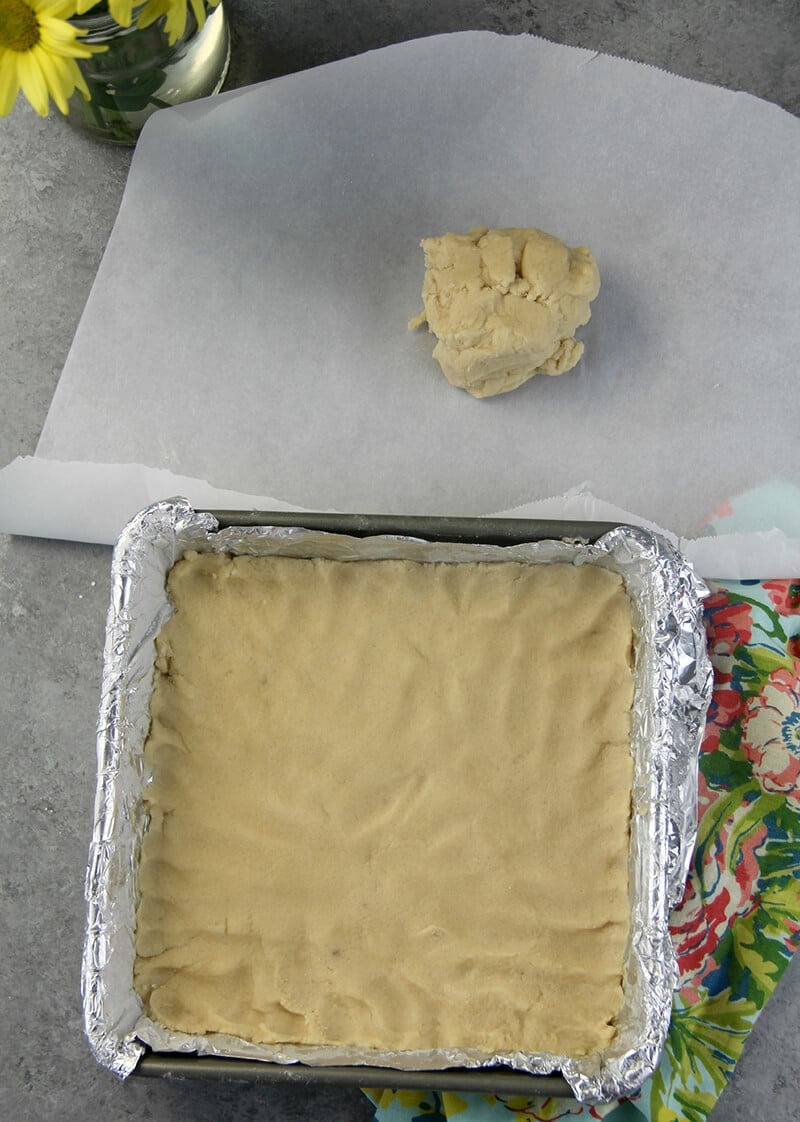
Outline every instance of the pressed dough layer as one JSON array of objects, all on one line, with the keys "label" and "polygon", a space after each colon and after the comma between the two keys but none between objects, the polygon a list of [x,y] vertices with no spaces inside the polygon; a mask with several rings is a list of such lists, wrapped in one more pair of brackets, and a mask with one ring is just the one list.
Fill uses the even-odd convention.
[{"label": "pressed dough layer", "polygon": [[629,912],[627,862],[632,764],[629,747],[632,641],[630,604],[619,576],[592,565],[458,564],[236,557],[190,554],[173,568],[167,586],[176,611],[157,639],[157,668],[146,754],[150,823],[140,857],[135,982],[153,1021],[190,1033],[223,1032],[259,1042],[351,1045],[391,1051],[458,1047],[581,1055],[608,1044],[621,1000],[621,975]]}]

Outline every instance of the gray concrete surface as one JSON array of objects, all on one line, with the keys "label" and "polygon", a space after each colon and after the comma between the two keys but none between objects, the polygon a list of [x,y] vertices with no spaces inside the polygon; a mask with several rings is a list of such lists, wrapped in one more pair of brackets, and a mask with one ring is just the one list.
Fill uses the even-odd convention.
[{"label": "gray concrete surface", "polygon": [[[0,1011],[0,1118],[21,1122],[141,1118],[198,1122],[247,1119],[357,1121],[373,1115],[359,1091],[273,1086],[174,1085],[133,1079],[122,1085],[95,1064],[82,1037],[79,968],[84,919],[82,890],[94,785],[94,739],[110,552],[105,548],[36,540],[0,538]],[[553,0],[406,0],[317,0],[227,0],[233,28],[234,54],[227,89],[412,37],[470,28],[534,34],[650,63],[683,75],[754,93],[800,115],[800,4],[795,0],[674,0],[600,0],[593,4]],[[57,116],[42,121],[23,103],[0,121],[0,465],[33,449],[117,211],[131,154],[74,134]],[[712,1122],[745,1119],[796,1122],[800,1114],[800,966],[795,962],[762,1016],[731,1084],[712,1114]]]}]

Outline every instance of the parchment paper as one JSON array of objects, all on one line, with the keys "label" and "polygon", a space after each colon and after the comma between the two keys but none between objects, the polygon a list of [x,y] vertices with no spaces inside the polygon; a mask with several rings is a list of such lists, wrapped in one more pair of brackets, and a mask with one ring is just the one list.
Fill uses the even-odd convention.
[{"label": "parchment paper", "polygon": [[[800,429],[796,394],[800,276],[800,121],[767,102],[674,77],[647,67],[521,36],[468,32],[405,43],[154,116],[140,139],[119,216],[45,424],[36,456],[49,460],[144,465],[299,507],[401,513],[487,514],[566,492],[578,485],[679,535],[691,535],[730,495],[772,480],[800,480]],[[598,258],[603,288],[581,333],[587,353],[575,371],[558,378],[538,377],[511,394],[479,402],[448,385],[431,357],[433,336],[405,328],[421,305],[422,237],[477,225],[538,225],[574,245],[587,243]]]}]

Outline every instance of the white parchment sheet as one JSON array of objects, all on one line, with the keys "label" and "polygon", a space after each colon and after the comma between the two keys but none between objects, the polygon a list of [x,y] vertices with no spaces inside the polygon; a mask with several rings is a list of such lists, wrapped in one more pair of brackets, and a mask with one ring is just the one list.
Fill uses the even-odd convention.
[{"label": "white parchment sheet", "polygon": [[[800,121],[767,102],[668,75],[655,69],[532,38],[467,32],[405,43],[158,114],[145,126],[120,211],[36,451],[44,460],[142,465],[308,509],[427,514],[489,514],[581,487],[678,535],[693,534],[716,506],[739,492],[777,480],[800,482],[800,409],[797,392],[800,345]],[[481,402],[448,385],[431,356],[434,336],[405,327],[421,307],[422,238],[475,225],[535,225],[595,252],[603,284],[589,324],[578,331],[587,350],[576,370],[557,378],[538,376],[517,391]]]}]

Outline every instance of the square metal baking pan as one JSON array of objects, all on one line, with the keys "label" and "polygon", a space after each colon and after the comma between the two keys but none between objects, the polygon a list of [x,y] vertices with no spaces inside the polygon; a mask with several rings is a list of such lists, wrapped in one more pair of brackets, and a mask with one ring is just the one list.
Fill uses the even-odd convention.
[{"label": "square metal baking pan", "polygon": [[[197,511],[181,498],[155,503],[135,517],[121,535],[114,553],[98,738],[98,773],[95,822],[87,879],[88,920],[83,975],[85,1028],[97,1060],[121,1076],[280,1081],[551,1096],[603,1102],[633,1092],[654,1069],[668,1024],[675,963],[667,924],[668,910],[681,894],[695,831],[697,752],[711,685],[700,602],[707,591],[668,542],[650,532],[614,522],[245,511]],[[352,1048],[261,1047],[169,1032],[142,1015],[141,1001],[131,988],[137,852],[146,823],[141,814],[141,752],[147,735],[155,637],[171,612],[164,585],[167,572],[186,550],[358,558],[406,557],[418,560],[507,560],[594,562],[623,574],[637,621],[636,692],[631,744],[636,764],[630,851],[632,928],[625,968],[626,990],[617,1042],[610,1051],[584,1058],[502,1053],[490,1058],[457,1049],[439,1053],[405,1053],[398,1067],[387,1054],[376,1055],[374,1064]]]}]

